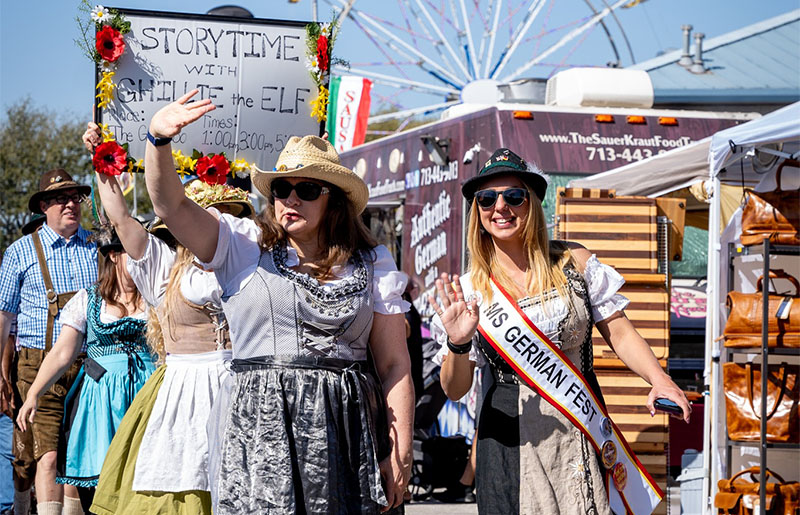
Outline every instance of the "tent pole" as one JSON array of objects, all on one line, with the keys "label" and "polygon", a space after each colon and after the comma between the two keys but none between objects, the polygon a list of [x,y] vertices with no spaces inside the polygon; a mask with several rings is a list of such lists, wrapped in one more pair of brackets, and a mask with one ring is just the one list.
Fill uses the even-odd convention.
[{"label": "tent pole", "polygon": [[721,246],[719,241],[721,201],[720,190],[720,180],[714,175],[711,180],[713,189],[709,217],[708,242],[707,288],[708,298],[706,318],[704,383],[705,383],[704,421],[703,464],[704,468],[703,489],[704,500],[703,509],[704,515],[711,515],[713,487],[717,482],[719,464],[717,459],[718,445],[718,436],[717,427],[719,414],[716,405],[719,393],[716,386],[719,381],[719,353],[716,349],[714,339],[719,331],[720,253]]}]

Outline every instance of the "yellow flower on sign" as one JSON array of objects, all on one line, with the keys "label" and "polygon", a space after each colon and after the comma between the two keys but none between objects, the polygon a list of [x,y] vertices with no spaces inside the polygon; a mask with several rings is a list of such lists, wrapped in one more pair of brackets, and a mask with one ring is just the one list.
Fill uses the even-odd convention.
[{"label": "yellow flower on sign", "polygon": [[193,172],[195,167],[196,161],[189,156],[184,155],[180,150],[173,150],[172,154],[176,168],[176,172],[181,175],[181,178],[183,178],[187,175],[191,175]]},{"label": "yellow flower on sign", "polygon": [[230,163],[230,170],[238,177],[243,178],[248,176],[254,165],[247,162],[244,158],[240,158]]},{"label": "yellow flower on sign", "polygon": [[113,99],[113,92],[116,86],[112,80],[115,74],[115,71],[104,71],[102,77],[95,88],[99,91],[96,97],[99,100],[98,105],[101,109],[107,107]]},{"label": "yellow flower on sign", "polygon": [[100,124],[101,133],[103,142],[113,141],[115,140],[113,132],[108,128],[108,124]]},{"label": "yellow flower on sign", "polygon": [[322,122],[327,120],[327,111],[329,94],[328,89],[324,86],[320,86],[318,97],[310,102],[312,109],[311,116],[316,118],[317,122]]}]

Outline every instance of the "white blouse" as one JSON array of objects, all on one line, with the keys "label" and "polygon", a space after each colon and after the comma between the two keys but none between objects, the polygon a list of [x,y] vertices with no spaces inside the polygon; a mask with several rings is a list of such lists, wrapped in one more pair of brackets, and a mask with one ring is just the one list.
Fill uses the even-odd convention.
[{"label": "white blouse", "polygon": [[[60,324],[69,326],[83,334],[86,334],[88,304],[88,293],[87,289],[81,289],[67,302],[62,311],[60,317]],[[101,300],[100,323],[109,324],[118,321],[121,317],[116,316],[107,312],[107,305],[105,300]],[[147,321],[147,310],[129,316],[130,318]]]},{"label": "white blouse", "polygon": [[[127,268],[133,280],[146,302],[153,307],[159,306],[164,297],[171,270],[176,258],[176,252],[160,239],[149,233],[147,246],[141,259],[135,260],[129,257],[127,261]],[[214,273],[202,269],[197,266],[189,266],[185,271],[181,279],[180,290],[183,296],[192,303],[203,306],[209,302],[216,306],[221,306],[221,290]]]},{"label": "white blouse", "polygon": [[[593,254],[587,261],[583,274],[585,281],[595,323],[606,319],[615,313],[624,310],[630,301],[618,292],[625,282],[624,278],[611,266],[603,264]],[[527,297],[519,300],[518,304],[522,310],[543,333],[556,344],[560,344],[557,340],[560,330],[559,325],[562,319],[568,315],[568,307],[559,295],[545,295],[546,310],[542,308],[536,297]],[[434,357],[434,362],[440,365],[448,352],[446,343],[447,335],[438,315],[434,315],[431,325],[431,334],[442,346]],[[479,367],[485,365],[485,360],[474,344],[469,354],[470,358]],[[472,342],[477,342],[477,332]],[[469,280],[467,275],[462,280]]]},{"label": "white blouse", "polygon": [[[251,219],[236,218],[228,214],[221,214],[213,208],[208,208],[220,221],[218,244],[212,261],[203,265],[207,268],[213,269],[225,295],[232,296],[248,283],[255,274],[261,254],[261,249],[258,243],[260,232],[255,222]],[[382,245],[376,246],[372,288],[375,312],[383,314],[399,314],[408,311],[410,304],[401,298],[406,286],[408,278],[406,274],[397,270],[394,260],[386,247]],[[336,278],[322,285],[323,288],[334,288],[353,273],[353,265],[333,267],[332,272]],[[300,264],[294,247],[287,246],[287,266],[291,267]]]}]

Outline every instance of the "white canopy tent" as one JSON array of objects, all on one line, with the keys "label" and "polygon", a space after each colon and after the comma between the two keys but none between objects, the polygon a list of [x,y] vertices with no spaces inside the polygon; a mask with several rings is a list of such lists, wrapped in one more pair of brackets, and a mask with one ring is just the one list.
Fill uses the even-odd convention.
[{"label": "white canopy tent", "polygon": [[[636,195],[658,197],[689,188],[695,196],[709,204],[709,248],[707,275],[708,306],[706,315],[705,386],[711,397],[705,403],[704,454],[704,514],[712,514],[713,496],[724,463],[725,425],[719,416],[723,405],[719,358],[721,343],[716,341],[721,332],[726,294],[720,287],[728,269],[721,270],[721,263],[727,262],[727,245],[722,244],[720,236],[726,226],[722,240],[737,241],[741,232],[740,217],[733,216],[732,210],[741,202],[741,187],[753,187],[760,192],[775,189],[775,166],[764,166],[764,156],[790,157],[797,158],[800,145],[800,101],[759,118],[719,132],[710,137],[662,154],[603,173],[571,181],[568,187],[616,189],[618,195]],[[782,177],[783,188],[797,188],[799,177]],[[775,150],[779,143],[784,143],[783,151]],[[753,157],[758,161],[754,169]]]},{"label": "white canopy tent", "polygon": [[[723,472],[723,454],[719,451],[724,448],[725,424],[719,417],[723,404],[720,357],[722,344],[716,340],[721,333],[726,293],[722,287],[727,268],[722,270],[722,263],[727,263],[727,247],[719,237],[721,230],[721,205],[720,196],[713,193],[720,191],[723,184],[742,181],[737,171],[744,170],[744,166],[734,166],[757,150],[784,158],[797,157],[798,153],[792,154],[775,150],[775,144],[791,142],[787,147],[796,150],[800,135],[800,102],[785,107],[753,121],[718,132],[712,136],[708,155],[711,202],[709,218],[708,299],[706,326],[705,383],[710,396],[705,405],[704,461],[710,474],[704,480],[704,513],[710,515],[713,511],[712,498],[719,478]],[[741,230],[735,217],[726,229],[723,239],[738,240]],[[774,170],[762,178],[756,190],[767,191],[775,188]],[[797,177],[784,177],[782,181],[785,190],[790,183],[797,184]]]}]

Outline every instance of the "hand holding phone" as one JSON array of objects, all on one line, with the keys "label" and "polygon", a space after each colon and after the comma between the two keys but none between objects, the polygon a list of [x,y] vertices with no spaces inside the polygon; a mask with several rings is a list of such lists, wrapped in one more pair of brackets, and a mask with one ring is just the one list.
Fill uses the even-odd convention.
[{"label": "hand holding phone", "polygon": [[666,412],[671,414],[682,415],[684,410],[674,402],[668,399],[663,398],[655,399],[654,405],[655,409]]}]

